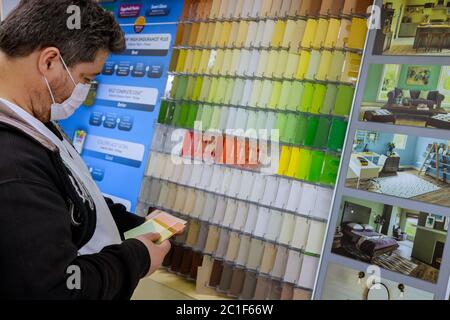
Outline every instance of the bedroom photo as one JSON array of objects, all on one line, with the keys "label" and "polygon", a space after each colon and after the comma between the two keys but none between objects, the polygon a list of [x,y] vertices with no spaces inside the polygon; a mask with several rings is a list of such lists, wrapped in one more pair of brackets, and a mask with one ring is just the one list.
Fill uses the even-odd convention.
[{"label": "bedroom photo", "polygon": [[374,131],[357,131],[353,147],[353,151],[347,174],[346,187],[361,190],[378,193],[443,206],[450,207],[450,147],[450,142],[446,140]]},{"label": "bedroom photo", "polygon": [[347,197],[342,200],[338,226],[333,240],[332,252],[339,255],[376,265],[382,268],[433,283],[437,283],[448,230],[449,218],[433,214],[393,206],[361,199]]}]

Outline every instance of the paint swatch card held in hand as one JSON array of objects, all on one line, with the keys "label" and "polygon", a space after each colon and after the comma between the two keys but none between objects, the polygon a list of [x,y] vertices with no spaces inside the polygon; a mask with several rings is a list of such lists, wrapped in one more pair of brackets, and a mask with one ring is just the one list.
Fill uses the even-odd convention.
[{"label": "paint swatch card held in hand", "polygon": [[181,233],[184,229],[187,222],[183,220],[177,218],[167,213],[160,210],[157,210],[150,215],[150,219],[145,223],[138,227],[129,231],[124,234],[125,239],[135,238],[142,235],[150,233],[157,233],[161,235],[160,239],[155,243],[160,244],[164,241],[169,239],[177,233]]}]

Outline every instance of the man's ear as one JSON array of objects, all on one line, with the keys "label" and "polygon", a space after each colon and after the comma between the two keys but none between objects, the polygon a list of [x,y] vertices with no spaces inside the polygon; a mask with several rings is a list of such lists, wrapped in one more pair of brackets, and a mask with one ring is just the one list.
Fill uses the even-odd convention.
[{"label": "man's ear", "polygon": [[49,47],[40,51],[38,55],[38,69],[41,74],[49,78],[56,75],[55,71],[59,70],[58,68],[60,61],[60,50],[55,47]]}]

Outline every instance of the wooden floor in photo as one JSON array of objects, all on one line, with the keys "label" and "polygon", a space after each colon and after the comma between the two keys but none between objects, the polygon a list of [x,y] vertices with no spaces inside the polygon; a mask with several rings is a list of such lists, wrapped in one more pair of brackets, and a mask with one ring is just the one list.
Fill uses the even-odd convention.
[{"label": "wooden floor in photo", "polygon": [[[423,174],[419,177],[441,188],[440,190],[435,191],[416,196],[409,199],[443,206],[450,207],[450,184],[440,181],[438,181],[430,175]],[[368,191],[373,192],[378,192],[377,185],[371,182],[366,183],[361,183],[359,189],[360,190]],[[346,187],[350,188],[357,189],[357,179],[347,179],[346,183]],[[418,170],[408,170],[402,172],[405,173],[416,175],[418,174]]]}]

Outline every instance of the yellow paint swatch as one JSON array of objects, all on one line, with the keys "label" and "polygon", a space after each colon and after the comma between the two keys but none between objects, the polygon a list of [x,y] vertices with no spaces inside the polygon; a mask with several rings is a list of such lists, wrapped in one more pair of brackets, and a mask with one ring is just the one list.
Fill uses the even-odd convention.
[{"label": "yellow paint swatch", "polygon": [[300,50],[301,44],[305,35],[305,34],[307,23],[305,20],[298,20],[295,22],[296,26],[294,36],[291,42],[290,51],[293,52],[298,53]]},{"label": "yellow paint swatch", "polygon": [[332,17],[329,21],[327,33],[324,43],[324,47],[327,48],[335,48],[338,37],[340,28],[341,20],[333,18]]},{"label": "yellow paint swatch", "polygon": [[184,71],[184,68],[186,60],[187,50],[180,50],[177,64],[176,68],[176,72],[180,73]]},{"label": "yellow paint swatch", "polygon": [[191,27],[191,32],[189,37],[188,44],[190,46],[196,46],[197,42],[198,35],[199,33],[200,23],[193,23]]},{"label": "yellow paint swatch", "polygon": [[315,77],[318,80],[324,81],[326,80],[328,75],[328,71],[330,70],[332,59],[332,52],[327,50],[323,50],[321,56],[319,67]]},{"label": "yellow paint swatch", "polygon": [[237,49],[234,49],[232,55],[232,56],[229,73],[231,74],[229,75],[236,75],[239,66],[241,54],[241,50]]},{"label": "yellow paint swatch", "polygon": [[225,21],[222,26],[221,35],[218,44],[219,47],[226,47],[227,45],[228,39],[230,36],[231,30],[231,26],[232,28],[231,22]]},{"label": "yellow paint swatch", "polygon": [[294,147],[291,151],[291,156],[287,172],[286,171],[286,176],[295,178],[298,174],[299,169],[300,165],[301,149],[299,148]]},{"label": "yellow paint swatch", "polygon": [[281,94],[282,86],[282,82],[280,81],[275,81],[274,83],[273,81],[272,88],[271,97],[269,102],[267,106],[267,108],[272,109],[277,109]]},{"label": "yellow paint swatch", "polygon": [[217,87],[218,85],[215,96],[213,99],[213,102],[216,103],[224,103],[225,95],[228,82],[228,78],[222,77],[218,79]]},{"label": "yellow paint swatch", "polygon": [[276,23],[275,27],[275,31],[274,31],[271,43],[272,47],[278,48],[278,47],[282,46],[284,35],[286,28],[286,21],[282,20],[278,20]]},{"label": "yellow paint swatch", "polygon": [[214,23],[207,23],[208,27],[207,32],[207,36],[205,40],[205,46],[212,46],[212,42],[215,32],[215,30],[217,23],[213,22]]},{"label": "yellow paint swatch", "polygon": [[269,56],[267,65],[263,75],[267,77],[273,77],[275,73],[275,69],[276,69],[279,57],[279,51],[277,50],[272,50],[270,51],[269,52]]},{"label": "yellow paint swatch", "polygon": [[225,52],[224,56],[224,60],[220,69],[219,74],[224,75],[228,75],[230,74],[232,58],[233,58],[233,51],[230,49],[226,49]]},{"label": "yellow paint swatch", "polygon": [[185,64],[183,72],[188,72],[188,73],[192,72],[191,69],[193,65],[194,51],[192,50],[188,50],[187,52]]},{"label": "yellow paint swatch", "polygon": [[311,56],[311,52],[310,52],[306,50],[302,50],[300,53],[300,59],[298,67],[296,76],[294,77],[297,79],[302,80],[304,79],[306,74],[307,74],[308,69]]},{"label": "yellow paint swatch", "polygon": [[229,104],[231,103],[231,99],[233,94],[235,83],[235,79],[229,77],[227,85],[224,99],[223,103],[225,104]]},{"label": "yellow paint swatch", "polygon": [[281,91],[277,109],[282,110],[286,110],[289,103],[290,94],[293,82],[291,81],[283,81]]},{"label": "yellow paint swatch", "polygon": [[294,78],[295,75],[298,69],[299,62],[300,58],[300,54],[296,53],[289,52],[288,55],[287,60],[286,67],[284,71],[284,77],[289,78]]},{"label": "yellow paint swatch", "polygon": [[325,41],[326,36],[327,34],[329,21],[328,19],[320,18],[318,22],[317,28],[314,40],[312,46],[313,48],[317,48],[318,49],[322,47]]},{"label": "yellow paint swatch", "polygon": [[311,158],[312,154],[310,150],[304,149],[300,149],[300,154],[299,169],[295,177],[299,179],[306,180],[308,177],[311,165]]},{"label": "yellow paint swatch", "polygon": [[188,76],[188,81],[185,93],[183,99],[186,100],[191,100],[192,96],[194,92],[195,82],[195,78],[190,76],[189,78]]},{"label": "yellow paint swatch", "polygon": [[237,21],[235,21],[231,23],[231,28],[227,43],[226,45],[229,47],[233,47],[236,46],[236,42],[238,37],[239,29],[239,22]]},{"label": "yellow paint swatch", "polygon": [[239,30],[237,36],[236,43],[236,47],[241,48],[243,47],[247,38],[249,23],[246,21],[240,21],[239,24]]},{"label": "yellow paint swatch", "polygon": [[211,77],[204,77],[203,80],[201,92],[198,100],[201,101],[207,101],[209,93],[211,87],[212,79]]},{"label": "yellow paint swatch", "polygon": [[267,106],[270,100],[273,88],[273,82],[270,80],[264,80],[263,82],[262,91],[260,95],[260,98],[257,104],[258,107],[261,108],[267,108]]},{"label": "yellow paint swatch", "polygon": [[208,24],[203,22],[199,24],[200,25],[198,33],[197,44],[199,46],[206,46],[207,36],[208,28]]},{"label": "yellow paint swatch", "polygon": [[263,83],[264,82],[260,80],[256,80],[252,82],[254,83],[253,84],[251,98],[249,102],[249,106],[254,107],[259,107],[258,104],[260,97]]},{"label": "yellow paint swatch", "polygon": [[201,91],[203,82],[203,78],[201,77],[197,77],[196,80],[194,88],[194,93],[193,91],[192,99],[193,101],[197,101],[199,98]]},{"label": "yellow paint swatch", "polygon": [[282,50],[278,52],[278,61],[276,62],[276,66],[274,72],[274,76],[278,78],[282,78],[286,69],[286,68],[288,61],[289,54],[288,51],[284,50]]},{"label": "yellow paint swatch", "polygon": [[339,81],[340,77],[342,76],[342,72],[345,60],[345,53],[341,51],[333,51],[332,60],[330,68],[328,72],[328,80],[333,81]]},{"label": "yellow paint swatch", "polygon": [[214,102],[215,96],[216,98],[219,82],[219,78],[215,77],[212,78],[212,79],[210,88],[207,100],[207,102],[212,103]]},{"label": "yellow paint swatch", "polygon": [[224,24],[223,22],[217,22],[215,25],[214,33],[211,42],[211,46],[216,47],[218,47],[221,39],[222,31]]},{"label": "yellow paint swatch", "polygon": [[201,57],[198,72],[201,73],[206,73],[208,66],[211,50],[201,50]]},{"label": "yellow paint swatch", "polygon": [[289,167],[291,156],[292,148],[287,146],[282,146],[281,151],[280,161],[279,162],[278,175],[285,176],[287,176],[287,174]]},{"label": "yellow paint swatch", "polygon": [[318,23],[317,20],[313,19],[308,19],[307,22],[306,27],[303,38],[301,44],[302,48],[311,48],[312,44],[314,41]]},{"label": "yellow paint swatch", "polygon": [[198,73],[200,68],[201,59],[202,55],[202,50],[194,50],[193,64],[191,70],[192,73]]},{"label": "yellow paint swatch", "polygon": [[368,30],[367,23],[366,19],[358,18],[353,18],[352,20],[350,33],[347,46],[348,47],[352,49],[356,49],[361,50],[364,48],[367,32]]}]

